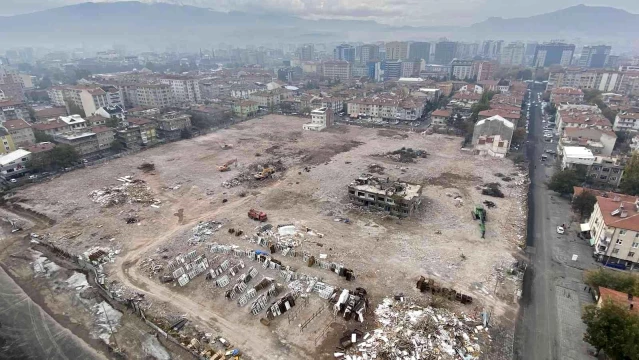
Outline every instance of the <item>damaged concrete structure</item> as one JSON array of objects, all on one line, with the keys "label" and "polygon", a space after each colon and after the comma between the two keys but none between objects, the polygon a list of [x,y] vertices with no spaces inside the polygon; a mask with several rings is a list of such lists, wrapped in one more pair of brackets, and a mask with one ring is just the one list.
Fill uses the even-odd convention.
[{"label": "damaged concrete structure", "polygon": [[411,216],[421,203],[421,198],[422,186],[399,181],[392,181],[388,178],[384,179],[380,179],[369,174],[364,174],[358,178],[348,186],[349,198],[355,204],[389,212],[390,214],[400,216]]},{"label": "damaged concrete structure", "polygon": [[328,127],[332,126],[334,121],[334,117],[333,110],[329,108],[323,107],[311,111],[312,122],[304,124],[303,127],[304,130],[317,131],[321,131]]}]

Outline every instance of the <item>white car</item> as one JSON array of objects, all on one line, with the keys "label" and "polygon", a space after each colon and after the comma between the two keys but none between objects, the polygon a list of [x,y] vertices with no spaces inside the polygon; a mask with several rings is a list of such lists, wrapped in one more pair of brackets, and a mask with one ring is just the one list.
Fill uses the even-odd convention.
[{"label": "white car", "polygon": [[564,230],[565,231],[563,227],[561,226],[557,226],[557,233],[560,234],[564,234]]},{"label": "white car", "polygon": [[553,135],[549,133],[545,133],[543,136],[546,138],[552,138],[553,136]]},{"label": "white car", "polygon": [[38,175],[30,175],[29,178],[30,180],[37,179]]},{"label": "white car", "polygon": [[15,179],[10,179],[10,182],[13,183],[17,183],[17,180]]}]

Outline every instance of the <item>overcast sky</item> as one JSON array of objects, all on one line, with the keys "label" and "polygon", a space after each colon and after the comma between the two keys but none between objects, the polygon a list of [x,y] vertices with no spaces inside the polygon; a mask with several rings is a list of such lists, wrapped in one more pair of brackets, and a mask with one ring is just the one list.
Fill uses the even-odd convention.
[{"label": "overcast sky", "polygon": [[[371,20],[394,25],[469,25],[494,16],[508,18],[534,15],[553,11],[580,4],[607,6],[616,7],[634,13],[639,13],[639,0],[466,0],[143,0],[143,2],[162,2],[200,6],[225,11],[233,10],[246,11],[269,11],[286,12],[312,18],[334,18]],[[12,15],[85,2],[87,0],[0,0],[0,15]],[[92,0],[96,2],[112,2],[121,0]]]}]

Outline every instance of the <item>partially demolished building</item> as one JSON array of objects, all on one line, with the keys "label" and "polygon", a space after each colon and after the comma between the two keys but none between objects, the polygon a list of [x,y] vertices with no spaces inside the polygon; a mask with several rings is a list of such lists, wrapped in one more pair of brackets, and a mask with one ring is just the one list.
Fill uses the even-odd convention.
[{"label": "partially demolished building", "polygon": [[354,204],[389,212],[390,214],[404,217],[411,216],[421,203],[421,196],[422,186],[399,181],[392,181],[388,178],[384,179],[380,179],[369,174],[364,174],[351,183],[348,187],[349,197]]}]

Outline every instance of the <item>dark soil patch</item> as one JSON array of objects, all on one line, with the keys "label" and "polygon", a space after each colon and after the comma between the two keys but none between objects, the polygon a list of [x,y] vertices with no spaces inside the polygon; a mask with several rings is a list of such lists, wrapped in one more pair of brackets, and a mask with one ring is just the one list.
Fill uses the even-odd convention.
[{"label": "dark soil patch", "polygon": [[455,185],[462,183],[468,183],[481,180],[481,178],[476,176],[469,175],[463,176],[458,174],[446,172],[440,175],[439,177],[427,179],[427,184],[446,187],[455,187]]},{"label": "dark soil patch", "polygon": [[385,129],[380,129],[382,130],[378,130],[377,135],[379,136],[392,138],[394,137],[398,137],[404,139],[408,138],[408,134],[401,132],[393,130]]}]

